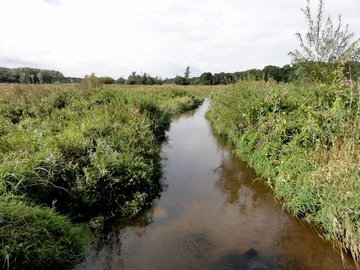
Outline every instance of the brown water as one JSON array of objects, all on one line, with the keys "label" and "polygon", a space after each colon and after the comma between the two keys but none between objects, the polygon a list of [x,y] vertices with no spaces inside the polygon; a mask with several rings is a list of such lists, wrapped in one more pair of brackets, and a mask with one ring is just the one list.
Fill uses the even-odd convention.
[{"label": "brown water", "polygon": [[[341,257],[332,247],[318,236],[314,229],[301,223],[285,213],[275,201],[270,189],[261,182],[248,167],[246,163],[240,161],[232,155],[232,151],[212,130],[204,116],[210,101],[205,101],[203,105],[194,112],[182,116],[172,122],[170,131],[166,135],[170,138],[162,149],[165,173],[163,181],[164,191],[151,209],[142,215],[132,220],[114,220],[109,231],[98,243],[96,247],[87,255],[86,259],[77,269],[84,269],[344,269]],[[346,258],[348,269],[355,269],[350,259]]]}]

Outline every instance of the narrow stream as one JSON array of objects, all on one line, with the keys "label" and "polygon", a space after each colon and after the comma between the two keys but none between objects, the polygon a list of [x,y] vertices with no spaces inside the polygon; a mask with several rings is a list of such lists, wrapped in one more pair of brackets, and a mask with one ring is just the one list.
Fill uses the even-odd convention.
[{"label": "narrow stream", "polygon": [[332,246],[321,239],[313,229],[286,214],[275,201],[270,189],[258,179],[246,164],[233,156],[232,149],[213,132],[209,123],[204,117],[209,104],[207,99],[197,110],[173,120],[168,136],[168,141],[162,148],[165,174],[163,179],[164,189],[160,197],[149,211],[138,217],[127,221],[115,219],[109,232],[87,256],[85,261],[76,269],[232,269],[355,269],[350,259],[345,257],[347,268],[343,265],[340,254],[333,250]]}]

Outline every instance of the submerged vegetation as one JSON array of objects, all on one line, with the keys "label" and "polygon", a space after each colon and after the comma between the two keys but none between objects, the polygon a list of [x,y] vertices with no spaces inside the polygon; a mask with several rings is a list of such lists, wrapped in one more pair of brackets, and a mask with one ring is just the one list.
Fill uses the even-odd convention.
[{"label": "submerged vegetation", "polygon": [[162,172],[160,156],[160,143],[169,127],[172,115],[198,106],[203,100],[199,90],[177,87],[102,87],[95,77],[88,77],[78,85],[0,85],[0,188],[0,265],[8,269],[62,269],[72,267],[79,261],[94,237],[89,228],[89,224],[95,227],[100,226],[103,219],[116,215],[127,217],[133,216],[150,204],[161,188],[159,181]]}]

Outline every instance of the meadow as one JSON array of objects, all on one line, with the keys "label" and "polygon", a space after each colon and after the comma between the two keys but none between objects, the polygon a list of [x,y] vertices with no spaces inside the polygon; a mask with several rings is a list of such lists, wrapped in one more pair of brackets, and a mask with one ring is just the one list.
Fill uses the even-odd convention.
[{"label": "meadow", "polygon": [[329,84],[279,84],[271,82],[240,82],[212,94],[212,105],[207,114],[217,132],[235,147],[237,155],[248,162],[262,180],[266,181],[271,187],[277,200],[282,204],[284,208],[298,218],[313,225],[321,237],[333,243],[340,251],[349,253],[358,264],[360,253],[360,111],[360,80],[338,79]]},{"label": "meadow", "polygon": [[4,84],[0,86],[0,265],[6,269],[70,269],[80,261],[94,240],[96,233],[106,219],[116,215],[127,218],[135,215],[150,205],[161,190],[160,180],[162,173],[160,147],[173,115],[197,107],[202,101],[207,90],[191,87],[155,86],[112,86],[104,87],[91,76],[78,85],[59,84],[45,85],[34,85]]}]

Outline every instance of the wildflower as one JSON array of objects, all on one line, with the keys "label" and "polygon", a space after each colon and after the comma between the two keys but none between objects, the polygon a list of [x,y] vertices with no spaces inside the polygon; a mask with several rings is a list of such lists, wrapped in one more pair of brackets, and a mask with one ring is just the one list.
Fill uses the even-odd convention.
[{"label": "wildflower", "polygon": [[347,86],[351,84],[352,82],[352,80],[347,78],[346,78],[341,81],[340,82],[340,86]]},{"label": "wildflower", "polygon": [[133,108],[133,113],[135,114],[139,112],[139,110],[135,105]]}]

